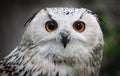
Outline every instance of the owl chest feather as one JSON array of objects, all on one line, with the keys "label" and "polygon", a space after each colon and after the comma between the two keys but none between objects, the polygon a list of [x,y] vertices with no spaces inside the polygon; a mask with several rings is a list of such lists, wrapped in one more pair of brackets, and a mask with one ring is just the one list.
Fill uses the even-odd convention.
[{"label": "owl chest feather", "polygon": [[[31,64],[24,65],[20,65],[19,67],[14,65],[10,65],[6,64],[5,66],[5,63],[3,68],[0,68],[0,75],[5,76],[10,76],[8,75],[15,76],[90,76],[89,72],[88,71],[86,66],[86,68],[82,68],[81,70],[81,68],[77,68],[72,65],[73,64],[68,64],[65,62],[61,63],[63,62],[58,63],[60,62],[55,62],[57,63],[53,65],[53,64],[48,62],[45,64],[46,63],[42,64],[43,63],[34,65],[32,69],[29,68],[29,70],[27,66]],[[18,69],[19,68],[21,69]]]},{"label": "owl chest feather", "polygon": [[[6,65],[8,65],[12,66],[13,64],[14,68],[15,74],[19,76],[98,76],[93,73],[92,73],[94,70],[94,66],[89,63],[85,58],[83,58],[79,55],[71,57],[68,56],[68,57],[56,55],[54,54],[44,54],[43,56],[38,53],[40,52],[35,51],[31,53],[32,52],[29,52],[34,50],[27,49],[25,49],[30,51],[28,52],[22,56],[22,53],[20,55],[21,55],[20,57],[17,57],[17,56],[19,55],[16,53],[13,53],[14,57],[9,57],[11,58],[7,61]],[[9,69],[3,68],[4,70],[8,70]],[[22,46],[21,50],[26,48],[24,48]],[[17,58],[15,58],[14,60],[15,55],[16,56]],[[14,76],[14,73],[12,73],[13,75]],[[93,71],[92,71],[90,70],[93,70]]]},{"label": "owl chest feather", "polygon": [[21,72],[20,75],[21,76],[25,75],[28,76],[30,75],[35,76],[45,76],[43,75],[48,76],[90,76],[90,71],[88,70],[91,70],[87,68],[89,68],[86,63],[79,61],[80,60],[74,57],[60,57],[53,55],[51,58],[53,59],[50,59],[50,57],[44,58],[46,59],[41,59],[40,61],[36,62],[33,63],[33,60],[29,61],[30,62],[22,66],[24,67],[20,68],[19,67],[19,71],[21,69],[24,70],[19,72]]},{"label": "owl chest feather", "polygon": [[[100,65],[99,67],[99,62],[98,63],[96,68],[94,62],[94,56],[91,52],[91,54],[85,54],[87,55],[81,54],[79,53],[81,52],[76,53],[75,55],[71,53],[70,54],[70,56],[66,56],[69,55],[69,54],[66,55],[62,54],[58,55],[53,52],[54,53],[50,53],[53,51],[50,51],[51,49],[48,50],[43,52],[43,50],[45,50],[43,46],[41,49],[38,47],[33,45],[28,48],[19,46],[8,58],[7,62],[3,62],[5,63],[4,65],[2,64],[4,66],[9,66],[9,64],[14,67],[14,72],[19,76],[98,76],[96,75],[100,72],[98,72]],[[3,67],[2,69],[5,70],[10,70],[10,72],[12,67],[9,69],[7,69]],[[98,47],[94,48],[97,50],[99,50]],[[96,62],[97,61],[99,61],[97,58]],[[14,76],[14,73],[12,73],[13,75]],[[55,48],[54,50],[56,50]],[[84,51],[83,53],[85,53]],[[35,49],[32,49],[33,48]],[[23,50],[25,51],[22,51]],[[41,51],[42,50],[42,53]]]},{"label": "owl chest feather", "polygon": [[40,63],[36,63],[36,64],[32,66],[31,71],[30,68],[30,64],[26,64],[24,68],[24,71],[21,71],[21,76],[25,74],[26,74],[25,71],[25,69],[27,73],[28,72],[26,76],[29,75],[35,76],[39,76],[40,74],[44,76],[44,75],[49,76],[89,76],[89,72],[87,68],[87,66],[81,66],[80,64],[76,64],[75,61],[65,60],[55,60],[54,62],[50,62],[46,60],[47,61],[43,61]]}]

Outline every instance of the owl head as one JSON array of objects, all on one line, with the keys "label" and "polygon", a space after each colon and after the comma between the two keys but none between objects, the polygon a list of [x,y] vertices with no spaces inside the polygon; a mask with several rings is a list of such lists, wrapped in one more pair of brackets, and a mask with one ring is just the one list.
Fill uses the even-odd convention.
[{"label": "owl head", "polygon": [[[45,51],[54,53],[63,53],[68,55],[70,52],[70,55],[73,54],[80,52],[80,50],[87,50],[87,48],[90,49],[96,46],[96,44],[101,43],[103,44],[103,35],[101,30],[100,27],[99,21],[96,15],[91,11],[87,9],[83,8],[77,9],[79,8],[46,8],[41,10],[35,15],[29,23],[29,24],[26,30],[24,35],[23,36],[23,40],[29,40],[33,42],[33,44],[37,45],[41,47],[44,47],[44,49],[50,49]],[[83,51],[86,52],[90,52],[88,51]]]}]

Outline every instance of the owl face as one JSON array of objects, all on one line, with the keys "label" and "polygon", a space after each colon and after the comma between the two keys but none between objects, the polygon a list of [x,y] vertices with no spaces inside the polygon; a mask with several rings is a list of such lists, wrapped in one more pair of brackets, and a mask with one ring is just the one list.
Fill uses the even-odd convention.
[{"label": "owl face", "polygon": [[[95,15],[93,15],[91,11],[83,8],[79,9],[75,8],[46,8],[48,9],[43,9],[37,13],[37,14],[30,23],[30,24],[25,32],[29,35],[28,38],[33,41],[34,44],[37,45],[41,46],[45,48],[49,49],[49,52],[58,53],[63,52],[67,54],[68,54],[68,50],[77,50],[75,51],[69,51],[70,55],[72,54],[70,53],[77,53],[81,50],[84,50],[85,48],[89,48],[94,47],[97,43],[101,42],[102,38],[102,33],[100,28],[99,25],[97,18]],[[57,51],[54,50],[58,49],[57,50]],[[84,49],[82,49],[83,47]]]}]

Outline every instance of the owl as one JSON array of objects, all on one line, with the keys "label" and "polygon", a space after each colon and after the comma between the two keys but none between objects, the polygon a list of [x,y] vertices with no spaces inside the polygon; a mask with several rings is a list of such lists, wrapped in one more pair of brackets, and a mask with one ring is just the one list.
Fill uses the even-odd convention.
[{"label": "owl", "polygon": [[85,8],[66,8],[59,7],[55,8],[47,8],[43,9],[38,12],[26,22],[27,27],[22,37],[22,39],[19,45],[8,55],[1,61],[0,62],[0,76],[98,76],[100,70],[102,58],[104,41],[103,38],[103,34],[100,27],[100,21],[95,14],[91,11]]}]

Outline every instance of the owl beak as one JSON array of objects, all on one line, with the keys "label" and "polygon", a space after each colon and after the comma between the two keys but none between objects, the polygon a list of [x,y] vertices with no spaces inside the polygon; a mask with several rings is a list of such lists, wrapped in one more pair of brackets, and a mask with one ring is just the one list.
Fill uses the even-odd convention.
[{"label": "owl beak", "polygon": [[62,39],[61,37],[61,42],[63,45],[65,49],[68,43],[69,43],[70,39],[68,39],[68,36],[70,35],[62,33],[61,35]]}]

